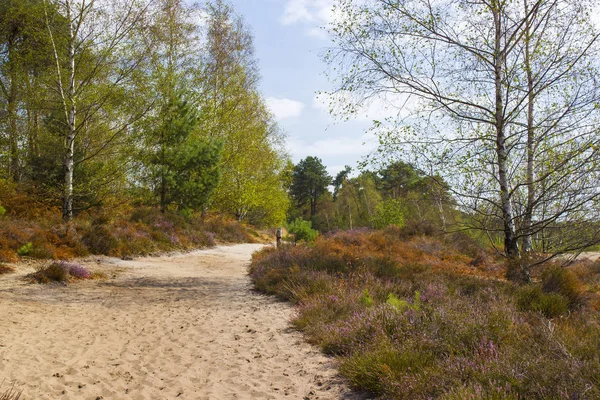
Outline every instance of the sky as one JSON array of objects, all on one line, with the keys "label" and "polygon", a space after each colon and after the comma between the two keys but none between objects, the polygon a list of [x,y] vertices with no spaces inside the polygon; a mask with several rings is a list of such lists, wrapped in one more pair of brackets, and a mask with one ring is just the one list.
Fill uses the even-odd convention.
[{"label": "sky", "polygon": [[[388,116],[390,111],[374,105],[356,119],[344,121],[329,115],[327,101],[317,93],[331,91],[333,87],[324,74],[328,66],[320,59],[331,43],[324,28],[332,16],[330,11],[335,0],[229,0],[238,14],[243,17],[254,36],[255,53],[259,63],[262,79],[259,87],[280,126],[287,135],[287,147],[295,164],[308,156],[318,156],[333,177],[347,165],[353,167],[377,146],[377,140],[369,130],[373,120]],[[600,6],[593,17],[600,27]]]},{"label": "sky", "polygon": [[262,77],[259,87],[279,125],[287,135],[287,147],[295,164],[308,156],[318,156],[333,177],[347,165],[354,166],[377,145],[375,138],[367,133],[371,125],[371,118],[364,114],[359,120],[343,121],[330,115],[325,101],[317,96],[318,92],[332,90],[333,86],[324,75],[327,65],[319,58],[331,44],[323,28],[329,20],[333,0],[229,0],[238,14],[243,17],[254,36],[254,43]]}]

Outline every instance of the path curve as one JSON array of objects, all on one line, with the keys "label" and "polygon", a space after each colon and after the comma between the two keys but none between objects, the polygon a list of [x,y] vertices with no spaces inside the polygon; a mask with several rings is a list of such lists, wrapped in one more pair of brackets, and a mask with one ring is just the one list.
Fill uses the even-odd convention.
[{"label": "path curve", "polygon": [[23,389],[23,399],[296,399],[358,399],[340,383],[332,361],[304,342],[300,334],[289,329],[289,320],[293,312],[289,305],[253,292],[246,272],[250,257],[261,245],[244,245],[223,246],[182,255],[122,261],[111,259],[87,260],[88,267],[109,272],[109,280],[80,282],[69,285],[28,285],[21,280],[27,269],[20,266],[19,273],[0,277],[0,383],[4,380],[0,393],[13,381],[16,389]]}]

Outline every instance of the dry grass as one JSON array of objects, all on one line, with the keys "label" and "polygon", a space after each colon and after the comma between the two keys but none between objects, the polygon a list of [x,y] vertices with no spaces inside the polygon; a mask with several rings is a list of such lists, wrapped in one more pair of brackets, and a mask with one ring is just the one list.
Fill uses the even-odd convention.
[{"label": "dry grass", "polygon": [[22,391],[18,391],[14,389],[14,383],[13,386],[7,390],[3,392],[0,392],[0,400],[17,400],[21,399]]},{"label": "dry grass", "polygon": [[0,263],[0,275],[6,274],[13,273],[15,272],[15,268],[11,266],[3,264]]}]

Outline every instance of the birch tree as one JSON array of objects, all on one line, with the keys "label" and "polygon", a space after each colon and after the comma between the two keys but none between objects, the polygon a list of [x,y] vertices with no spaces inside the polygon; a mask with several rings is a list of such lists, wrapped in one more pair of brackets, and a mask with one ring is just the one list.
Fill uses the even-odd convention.
[{"label": "birch tree", "polygon": [[[502,234],[504,255],[528,271],[522,250],[533,248],[533,236],[553,227],[557,232],[587,214],[587,221],[597,221],[598,175],[598,110],[599,96],[597,55],[598,34],[589,20],[590,3],[561,0],[510,1],[496,0],[384,0],[378,1],[338,0],[334,14],[337,18],[330,29],[336,46],[324,57],[335,68],[332,77],[342,97],[360,103],[384,96],[394,100],[399,110],[398,118],[387,122],[377,121],[375,125],[385,154],[399,154],[444,177],[451,183],[457,201],[472,215],[473,227],[484,230],[491,237]],[[583,241],[557,244],[552,253],[581,248],[599,239],[594,232]]]},{"label": "birch tree", "polygon": [[205,132],[211,137],[223,139],[222,180],[216,191],[213,205],[215,209],[234,216],[240,221],[249,219],[258,224],[283,222],[289,205],[289,201],[282,178],[287,156],[283,146],[283,137],[257,88],[259,77],[252,36],[242,19],[237,16],[232,7],[220,0],[206,6],[208,18],[206,38],[205,77],[202,106]]},{"label": "birch tree", "polygon": [[[68,222],[73,216],[74,184],[74,171],[76,163],[84,160],[75,160],[78,137],[90,129],[90,125],[98,122],[97,116],[108,113],[117,93],[126,89],[128,81],[144,53],[142,49],[131,45],[131,34],[144,15],[147,5],[136,0],[44,0],[46,26],[52,47],[55,66],[55,86],[60,103],[60,109],[63,116],[62,126],[64,141],[63,219]],[[135,112],[133,117],[114,114],[113,119],[102,117],[102,125],[99,129],[107,133],[107,137],[99,147],[83,158],[89,158],[101,153],[111,143],[119,139],[138,116]],[[49,12],[50,7],[57,7],[62,17],[66,19],[66,31],[56,31]]]}]

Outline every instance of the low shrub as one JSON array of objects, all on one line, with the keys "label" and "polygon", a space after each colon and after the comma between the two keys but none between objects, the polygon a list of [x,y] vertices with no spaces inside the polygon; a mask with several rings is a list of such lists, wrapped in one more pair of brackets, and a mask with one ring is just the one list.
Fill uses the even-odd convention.
[{"label": "low shrub", "polygon": [[542,290],[546,293],[556,293],[561,295],[567,299],[571,308],[575,307],[581,304],[582,299],[583,287],[573,272],[566,268],[562,267],[553,266],[544,271],[542,275]]},{"label": "low shrub", "polygon": [[294,235],[294,241],[299,242],[303,241],[308,243],[313,242],[318,235],[318,231],[312,229],[312,223],[301,218],[296,218],[295,220],[287,224],[287,229],[290,234]]},{"label": "low shrub", "polygon": [[63,268],[68,269],[69,274],[73,277],[79,279],[90,279],[91,275],[91,273],[84,267],[78,264],[74,263],[63,263]]},{"label": "low shrub", "polygon": [[517,305],[521,311],[527,311],[540,312],[547,318],[553,318],[565,315],[569,312],[569,300],[560,294],[556,293],[546,293],[538,286],[528,286],[520,289],[517,299]]},{"label": "low shrub", "polygon": [[70,277],[78,279],[90,279],[93,275],[84,267],[76,263],[56,262],[46,266],[40,267],[37,271],[29,275],[28,276],[31,281],[38,283],[62,282],[64,283],[68,282]]},{"label": "low shrub", "polygon": [[18,261],[18,258],[16,252],[12,250],[8,249],[0,249],[0,262],[9,262],[9,263]]},{"label": "low shrub", "polygon": [[17,253],[20,256],[27,256],[32,252],[33,248],[33,244],[30,242],[29,242],[18,248]]},{"label": "low shrub", "polygon": [[119,245],[119,241],[113,234],[111,229],[107,225],[97,224],[92,224],[89,230],[83,235],[82,240],[91,253],[109,255],[113,254],[113,251],[117,249]]},{"label": "low shrub", "polygon": [[214,239],[230,243],[251,243],[255,242],[254,238],[250,235],[245,227],[240,222],[219,218],[210,218],[202,225],[202,229],[213,234]]}]

